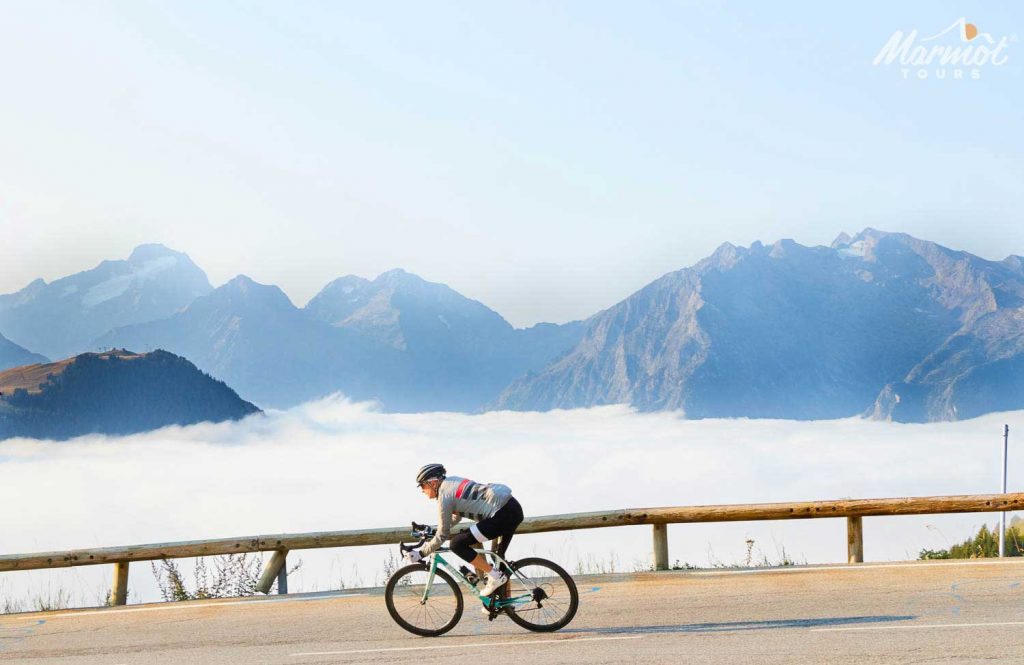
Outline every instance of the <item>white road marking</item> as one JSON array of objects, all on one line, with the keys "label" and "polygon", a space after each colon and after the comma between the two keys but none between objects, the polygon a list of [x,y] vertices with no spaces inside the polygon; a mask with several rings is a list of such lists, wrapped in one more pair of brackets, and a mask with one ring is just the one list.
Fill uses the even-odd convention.
[{"label": "white road marking", "polygon": [[862,626],[856,627],[816,628],[810,629],[813,632],[869,631],[867,630],[899,630],[918,629],[951,628],[994,627],[1017,626],[1024,625],[1024,621],[1010,622],[974,623],[921,624],[907,625]]},{"label": "white road marking", "polygon": [[243,600],[223,602],[189,602],[185,603],[173,602],[155,606],[130,607],[121,609],[105,609],[64,612],[45,616],[47,620],[58,618],[69,618],[98,615],[177,610],[213,607],[256,605],[271,603],[312,601],[316,600],[355,597],[369,595],[364,593],[345,593],[311,597],[277,598],[250,600]]},{"label": "white road marking", "polygon": [[839,570],[844,571],[868,571],[877,569],[898,568],[913,568],[996,565],[1011,566],[1024,563],[1024,560],[1014,562],[1005,559],[988,561],[974,560],[914,563],[862,564],[848,564],[817,566],[774,567],[769,568],[708,570],[694,571],[671,571],[697,576],[740,575],[775,573],[791,573],[825,571]]},{"label": "white road marking", "polygon": [[427,650],[473,648],[500,646],[508,646],[546,644],[568,644],[587,641],[598,641],[621,640],[642,639],[645,635],[637,635],[633,636],[600,637],[586,638],[570,638],[539,640],[525,639],[517,641],[512,641],[428,646],[388,648],[320,652],[305,652],[290,654],[294,657],[378,653]]}]

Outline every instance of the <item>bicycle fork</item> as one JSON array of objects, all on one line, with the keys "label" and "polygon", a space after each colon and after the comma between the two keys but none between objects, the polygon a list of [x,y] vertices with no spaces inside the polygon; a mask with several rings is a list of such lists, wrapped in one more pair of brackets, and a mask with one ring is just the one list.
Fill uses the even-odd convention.
[{"label": "bicycle fork", "polygon": [[427,601],[429,594],[431,588],[434,580],[437,567],[437,560],[436,554],[431,557],[431,564],[429,573],[420,602],[421,605],[425,605]]}]

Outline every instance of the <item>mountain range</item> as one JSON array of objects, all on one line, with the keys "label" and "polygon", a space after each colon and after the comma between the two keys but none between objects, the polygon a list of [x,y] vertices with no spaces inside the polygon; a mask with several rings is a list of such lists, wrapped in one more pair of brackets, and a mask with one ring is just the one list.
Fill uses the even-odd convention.
[{"label": "mountain range", "polygon": [[1024,375],[1017,371],[1024,360],[1024,275],[1020,256],[994,262],[905,235],[867,229],[856,236],[840,235],[830,247],[806,247],[788,240],[745,248],[726,244],[695,266],[665,275],[618,304],[584,321],[586,333],[577,345],[540,372],[521,377],[506,390],[493,406],[512,409],[548,409],[627,403],[644,410],[675,409],[692,418],[727,417],[813,419],[868,415],[874,418],[916,422],[970,418],[987,412],[1024,407]]},{"label": "mountain range", "polygon": [[13,367],[30,364],[48,362],[47,358],[39,354],[33,353],[0,335],[0,371]]},{"label": "mountain range", "polygon": [[866,229],[854,236],[842,234],[829,246],[806,247],[789,240],[739,247],[726,243],[698,264],[663,276],[617,304],[582,321],[517,329],[480,302],[398,269],[371,280],[349,275],[332,281],[304,307],[297,307],[279,288],[239,276],[215,289],[186,255],[155,245],[140,246],[127,261],[106,261],[93,270],[46,284],[39,279],[17,293],[0,297],[0,333],[25,349],[59,357],[66,352],[103,348],[162,349],[183,356],[261,406],[285,408],[338,390],[355,399],[374,399],[389,411],[545,410],[625,403],[641,410],[675,409],[690,418],[733,417],[814,419],[858,416],[914,422],[967,418],[1024,404],[1024,267],[1020,256],[992,262],[903,234]]},{"label": "mountain range", "polygon": [[496,398],[505,387],[525,371],[539,369],[578,340],[582,332],[582,323],[574,322],[563,325],[542,324],[526,329],[515,329],[496,312],[442,284],[428,282],[402,270],[392,270],[371,281],[353,276],[343,277],[327,285],[304,309],[311,317],[334,328],[372,341],[377,347],[398,352],[397,380],[401,385],[400,394],[394,394],[399,385],[384,393],[384,401],[401,405],[402,410],[423,411],[438,409],[466,411],[479,409],[487,400]]},{"label": "mountain range", "polygon": [[539,326],[517,331],[494,311],[447,288],[396,269],[372,281],[346,276],[330,284],[301,310],[276,286],[259,284],[245,276],[236,277],[168,318],[117,328],[92,343],[97,347],[161,348],[184,356],[260,404],[283,409],[339,390],[355,400],[373,399],[392,411],[472,411],[497,398],[505,386],[528,369],[538,369],[578,339],[581,324]]},{"label": "mountain range", "polygon": [[144,245],[135,249],[127,260],[104,261],[94,268],[47,283],[39,278],[17,292],[0,296],[0,332],[15,343],[51,358],[62,358],[91,350],[90,345],[97,337],[116,327],[166,317],[212,290],[205,274],[184,254],[172,251],[160,245]]}]

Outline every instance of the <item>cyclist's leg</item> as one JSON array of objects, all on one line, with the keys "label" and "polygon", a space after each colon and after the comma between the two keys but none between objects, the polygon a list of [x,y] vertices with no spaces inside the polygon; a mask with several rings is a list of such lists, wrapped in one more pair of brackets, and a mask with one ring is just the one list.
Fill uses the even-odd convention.
[{"label": "cyclist's leg", "polygon": [[[506,553],[516,530],[524,518],[521,506],[514,497],[511,497],[502,510],[506,513],[502,525],[504,529],[494,542],[493,549],[501,559],[506,559]],[[509,597],[509,585],[507,581],[498,591],[498,597]],[[504,572],[511,581],[512,571],[506,568]]]},{"label": "cyclist's leg", "polygon": [[503,559],[505,559],[507,550],[510,542],[515,532],[508,532],[495,539],[495,544],[493,548],[494,552]]},{"label": "cyclist's leg", "polygon": [[504,559],[509,545],[516,530],[523,520],[524,516],[520,504],[514,497],[510,497],[508,503],[503,507],[503,511],[508,510],[502,525],[503,529],[495,544],[494,550],[498,555]]},{"label": "cyclist's leg", "polygon": [[[523,517],[521,505],[511,496],[507,503],[492,516],[483,520],[472,526],[469,531],[480,544],[502,538],[505,542],[504,549],[496,550],[502,557],[512,534],[522,521]],[[492,569],[491,563],[487,561],[483,555],[479,555],[473,562],[474,566],[483,573],[489,574]],[[494,542],[494,548],[502,547],[500,542]]]},{"label": "cyclist's leg", "polygon": [[477,540],[469,530],[457,534],[450,539],[449,544],[450,550],[464,560],[475,565],[475,558],[480,556],[474,551],[473,547],[477,544]]},{"label": "cyclist's leg", "polygon": [[[504,546],[507,550],[507,544],[513,534],[523,520],[523,513],[520,504],[514,497],[510,497],[503,507],[490,517],[483,520],[471,527],[471,531],[480,543],[502,539],[506,541]],[[503,556],[504,550],[498,551],[499,543],[495,543],[495,550]]]}]

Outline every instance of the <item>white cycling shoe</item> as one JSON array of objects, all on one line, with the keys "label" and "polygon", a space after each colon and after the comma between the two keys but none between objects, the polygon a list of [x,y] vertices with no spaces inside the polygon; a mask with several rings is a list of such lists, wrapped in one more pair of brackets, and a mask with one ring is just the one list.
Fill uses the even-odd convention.
[{"label": "white cycling shoe", "polygon": [[487,574],[487,582],[485,586],[480,589],[479,593],[484,596],[489,596],[499,589],[503,585],[508,581],[507,576],[498,570],[493,570]]}]

